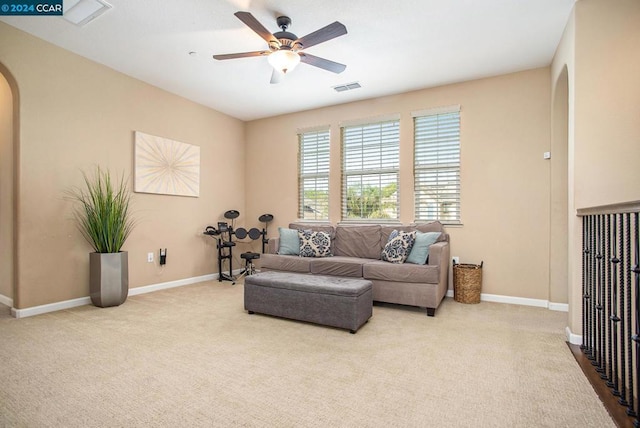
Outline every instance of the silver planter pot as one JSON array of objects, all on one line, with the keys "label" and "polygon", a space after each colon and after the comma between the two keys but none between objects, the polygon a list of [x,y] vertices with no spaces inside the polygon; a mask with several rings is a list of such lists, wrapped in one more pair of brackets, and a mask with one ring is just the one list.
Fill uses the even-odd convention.
[{"label": "silver planter pot", "polygon": [[118,253],[90,253],[90,295],[92,303],[96,306],[101,307],[108,307],[121,305],[127,299],[128,293],[128,252],[123,251]]}]

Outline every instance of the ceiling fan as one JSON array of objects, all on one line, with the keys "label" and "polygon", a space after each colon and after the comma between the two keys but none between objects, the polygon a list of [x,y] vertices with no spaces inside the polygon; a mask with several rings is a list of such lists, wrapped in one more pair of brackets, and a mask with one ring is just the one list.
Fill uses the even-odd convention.
[{"label": "ceiling fan", "polygon": [[348,33],[346,27],[341,23],[337,21],[303,37],[299,38],[294,34],[286,31],[291,24],[291,18],[284,16],[278,17],[276,21],[278,26],[282,31],[271,34],[251,13],[239,11],[233,14],[267,42],[269,50],[217,55],[212,55],[215,60],[223,60],[259,56],[267,56],[270,64],[274,68],[271,79],[272,84],[280,82],[283,76],[292,70],[301,62],[336,73],[340,73],[345,70],[346,65],[308,54],[302,50]]}]

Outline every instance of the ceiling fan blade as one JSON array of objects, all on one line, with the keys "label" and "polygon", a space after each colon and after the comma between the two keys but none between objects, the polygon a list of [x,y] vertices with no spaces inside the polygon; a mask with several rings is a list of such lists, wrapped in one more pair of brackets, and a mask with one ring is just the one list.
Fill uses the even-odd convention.
[{"label": "ceiling fan blade", "polygon": [[251,13],[239,11],[234,14],[234,15],[261,37],[270,44],[273,43],[279,44],[278,40],[274,37],[272,33],[267,30]]},{"label": "ceiling fan blade", "polygon": [[217,60],[224,60],[240,58],[260,56],[265,56],[271,53],[270,51],[251,51],[253,52],[235,53],[229,54],[213,55],[213,58]]},{"label": "ceiling fan blade", "polygon": [[300,38],[295,42],[301,44],[304,49],[346,34],[347,34],[347,30],[345,26],[340,22],[336,21],[318,30]]},{"label": "ceiling fan blade", "polygon": [[272,84],[276,84],[280,83],[283,79],[284,78],[284,74],[279,72],[274,69],[272,73],[271,79],[270,82]]},{"label": "ceiling fan blade", "polygon": [[341,73],[346,69],[346,65],[315,56],[302,52],[300,52],[301,62],[330,71],[336,73]]}]

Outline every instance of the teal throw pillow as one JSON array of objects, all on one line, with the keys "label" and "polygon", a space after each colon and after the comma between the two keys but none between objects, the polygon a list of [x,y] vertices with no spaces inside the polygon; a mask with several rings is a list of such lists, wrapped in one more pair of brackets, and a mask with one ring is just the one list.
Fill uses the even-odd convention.
[{"label": "teal throw pillow", "polygon": [[414,244],[409,255],[406,260],[407,263],[419,264],[422,265],[426,264],[427,258],[429,254],[429,247],[438,240],[441,234],[440,232],[428,232],[424,233],[420,232],[417,232]]},{"label": "teal throw pillow", "polygon": [[300,255],[300,241],[298,235],[298,230],[279,227],[279,245],[278,254],[283,255]]}]

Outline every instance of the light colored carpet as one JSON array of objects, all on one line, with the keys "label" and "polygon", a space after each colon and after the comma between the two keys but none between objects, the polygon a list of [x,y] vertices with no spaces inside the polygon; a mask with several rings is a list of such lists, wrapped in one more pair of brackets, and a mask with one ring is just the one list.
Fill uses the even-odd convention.
[{"label": "light colored carpet", "polygon": [[243,309],[243,284],[209,282],[131,297],[121,307],[102,309],[88,306],[17,320],[0,313],[0,427],[274,426],[279,427],[611,427],[615,426],[563,341],[567,314],[537,308],[489,303],[464,305],[447,298],[433,318],[411,308],[376,304],[372,319],[355,335],[341,330],[259,315],[248,315]]}]

